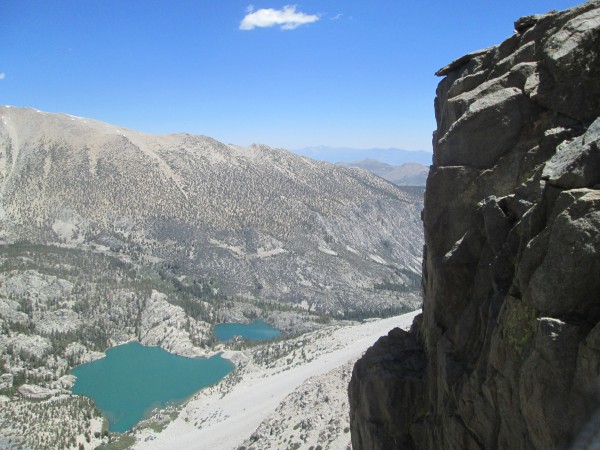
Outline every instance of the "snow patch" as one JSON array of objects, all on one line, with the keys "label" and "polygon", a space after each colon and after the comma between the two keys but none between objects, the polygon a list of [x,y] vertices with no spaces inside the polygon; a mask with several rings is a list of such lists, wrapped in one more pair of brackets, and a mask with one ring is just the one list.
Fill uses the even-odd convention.
[{"label": "snow patch", "polygon": [[384,259],[377,255],[369,254],[369,258],[375,262],[383,265],[387,265],[387,263]]},{"label": "snow patch", "polygon": [[307,300],[302,300],[302,302],[298,305],[302,308],[306,310],[310,310],[310,305]]},{"label": "snow patch", "polygon": [[216,246],[227,250],[234,254],[236,256],[240,258],[244,258],[247,256],[246,254],[241,247],[227,244],[224,242],[216,240],[217,239],[210,238],[209,241],[212,244]]},{"label": "snow patch", "polygon": [[360,252],[359,252],[355,249],[349,246],[346,246],[346,250],[347,250],[352,253],[358,255],[360,255]]},{"label": "snow patch", "polygon": [[327,247],[320,245],[319,247],[318,245],[318,250],[322,252],[323,253],[333,256],[338,256],[338,253]]},{"label": "snow patch", "polygon": [[287,252],[285,249],[281,248],[277,248],[270,250],[266,250],[261,247],[262,248],[258,248],[256,255],[257,258],[265,258],[278,255]]},{"label": "snow patch", "polygon": [[85,225],[84,220],[76,213],[69,210],[64,210],[52,225],[52,230],[62,239],[68,243],[83,243],[84,237],[82,232],[81,232]]}]

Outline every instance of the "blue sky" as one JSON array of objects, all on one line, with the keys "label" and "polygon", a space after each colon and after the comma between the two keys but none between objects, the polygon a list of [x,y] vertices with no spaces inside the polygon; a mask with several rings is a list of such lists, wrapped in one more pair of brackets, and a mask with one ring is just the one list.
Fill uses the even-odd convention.
[{"label": "blue sky", "polygon": [[431,150],[431,133],[435,127],[433,101],[438,80],[433,74],[437,69],[466,53],[501,42],[512,34],[512,23],[520,16],[573,6],[580,2],[552,0],[461,1],[341,0],[289,2],[277,1],[197,0],[193,1],[57,0],[2,0],[0,10],[0,103],[89,117],[151,133],[187,132],[208,135],[224,142],[245,145],[257,142],[279,147],[296,148],[319,145],[362,148],[385,147]]}]

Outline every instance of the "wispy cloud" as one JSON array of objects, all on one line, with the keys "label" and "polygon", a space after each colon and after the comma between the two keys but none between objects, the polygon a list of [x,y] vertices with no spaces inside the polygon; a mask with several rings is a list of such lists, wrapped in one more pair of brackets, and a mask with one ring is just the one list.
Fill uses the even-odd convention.
[{"label": "wispy cloud", "polygon": [[334,16],[330,18],[330,20],[335,21],[341,19],[343,15],[342,13],[339,13]]},{"label": "wispy cloud", "polygon": [[273,8],[254,10],[251,4],[246,10],[247,13],[241,22],[239,28],[242,30],[252,30],[258,27],[263,28],[275,26],[279,26],[283,30],[292,30],[302,25],[313,23],[319,20],[319,16],[306,14],[296,10],[296,6],[286,6],[279,10]]},{"label": "wispy cloud", "polygon": [[0,72],[0,80],[1,80],[5,79],[6,75],[4,72]]}]

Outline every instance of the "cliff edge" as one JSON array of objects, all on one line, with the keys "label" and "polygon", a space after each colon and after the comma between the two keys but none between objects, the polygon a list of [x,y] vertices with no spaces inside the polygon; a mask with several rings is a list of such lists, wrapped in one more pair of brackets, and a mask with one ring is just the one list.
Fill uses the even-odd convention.
[{"label": "cliff edge", "polygon": [[600,118],[600,1],[591,1],[569,10],[522,18],[515,23],[515,34],[498,46],[469,54],[441,69],[436,75],[444,76],[437,89],[433,164],[427,182],[424,214],[425,244],[423,268],[424,309],[408,333],[398,329],[381,338],[355,366],[349,388],[352,441],[354,449],[428,448],[433,449],[553,449],[568,446],[592,412],[598,408],[600,364]]}]

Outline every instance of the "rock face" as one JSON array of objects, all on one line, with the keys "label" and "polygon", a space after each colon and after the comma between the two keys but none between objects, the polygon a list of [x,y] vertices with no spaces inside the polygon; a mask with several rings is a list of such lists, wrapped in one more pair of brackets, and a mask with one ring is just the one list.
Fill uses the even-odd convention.
[{"label": "rock face", "polygon": [[287,151],[259,145],[243,148],[223,144],[207,137],[182,134],[160,136],[150,135],[88,119],[11,107],[0,107],[0,242],[58,243],[84,248],[104,249],[136,262],[165,264],[179,277],[217,279],[221,294],[293,303],[328,313],[375,312],[403,303],[409,311],[419,303],[418,282],[423,239],[419,217],[423,197],[414,191],[401,189],[370,174],[296,156]]},{"label": "rock face", "polygon": [[434,162],[427,183],[423,218],[426,243],[423,266],[424,311],[407,334],[396,330],[380,340],[357,364],[349,387],[353,449],[433,448],[460,449],[554,449],[566,447],[599,403],[595,401],[600,364],[600,2],[593,1],[568,10],[520,19],[515,25],[516,33],[500,45],[467,55],[437,72],[445,77],[439,84],[435,105],[438,127],[434,137]]}]

